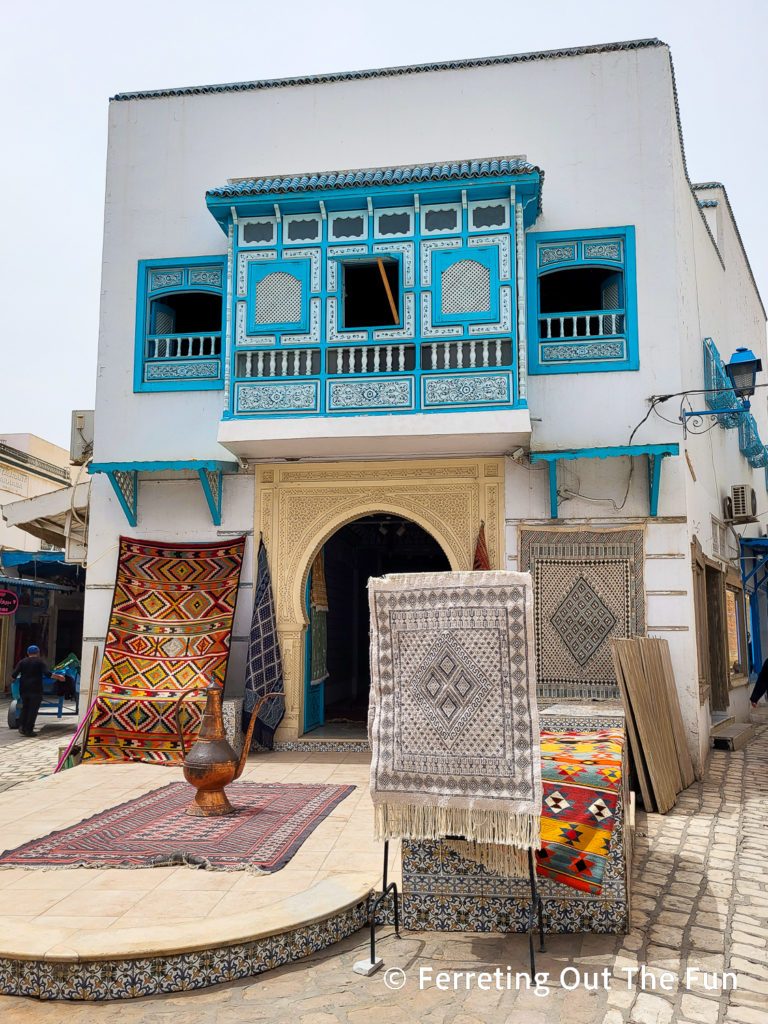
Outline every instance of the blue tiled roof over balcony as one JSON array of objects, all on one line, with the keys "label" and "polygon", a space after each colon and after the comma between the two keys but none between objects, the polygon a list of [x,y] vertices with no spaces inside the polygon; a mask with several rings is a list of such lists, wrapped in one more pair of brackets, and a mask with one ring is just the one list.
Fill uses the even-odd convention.
[{"label": "blue tiled roof over balcony", "polygon": [[519,158],[495,158],[491,159],[455,162],[448,164],[403,167],[389,167],[305,174],[287,177],[261,178],[233,182],[224,187],[210,189],[206,195],[213,197],[230,197],[268,193],[290,193],[329,189],[368,187],[408,184],[420,184],[430,182],[494,176],[502,174],[538,174],[543,180],[543,171]]}]

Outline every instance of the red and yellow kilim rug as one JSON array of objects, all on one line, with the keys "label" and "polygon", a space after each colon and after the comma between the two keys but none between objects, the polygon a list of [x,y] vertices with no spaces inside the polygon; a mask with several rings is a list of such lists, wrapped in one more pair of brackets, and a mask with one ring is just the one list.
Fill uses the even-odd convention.
[{"label": "red and yellow kilim rug", "polygon": [[600,893],[615,820],[619,788],[622,782],[623,730],[604,730],[590,733],[541,733],[543,797],[542,808],[542,848],[536,852],[537,873],[574,888],[594,894]]},{"label": "red and yellow kilim rug", "polygon": [[[176,764],[181,758],[174,708],[180,692],[205,686],[205,677],[213,676],[223,686],[245,538],[211,544],[162,544],[121,537],[114,596],[99,683],[98,699],[92,715],[84,760],[133,760]],[[197,738],[205,699],[189,697],[182,702],[181,722],[187,748]]]}]

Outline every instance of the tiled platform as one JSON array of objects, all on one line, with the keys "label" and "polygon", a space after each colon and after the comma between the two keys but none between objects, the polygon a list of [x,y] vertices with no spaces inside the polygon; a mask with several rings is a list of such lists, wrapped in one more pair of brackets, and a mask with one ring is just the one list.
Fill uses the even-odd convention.
[{"label": "tiled platform", "polygon": [[[206,871],[191,868],[30,870],[17,868],[0,869],[0,991],[49,998],[88,999],[119,998],[200,987],[253,975],[320,949],[359,928],[366,920],[369,894],[380,882],[383,846],[372,839],[373,812],[368,787],[369,753],[279,751],[250,757],[242,781],[344,783],[358,787],[316,829],[285,868],[272,875]],[[4,849],[14,847],[183,777],[181,769],[139,764],[81,766],[0,794]],[[398,853],[392,869],[399,874]]]}]

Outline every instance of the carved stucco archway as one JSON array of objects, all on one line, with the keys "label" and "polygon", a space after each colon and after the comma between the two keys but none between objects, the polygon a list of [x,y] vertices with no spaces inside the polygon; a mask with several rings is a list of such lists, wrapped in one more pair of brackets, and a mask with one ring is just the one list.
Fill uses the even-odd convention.
[{"label": "carved stucco archway", "polygon": [[274,594],[286,693],[286,715],[278,731],[278,739],[295,739],[303,730],[304,637],[307,623],[304,602],[305,585],[312,562],[326,540],[347,523],[370,514],[387,513],[417,522],[441,546],[453,570],[471,569],[479,522],[484,520],[491,567],[501,569],[503,554],[503,459],[456,459],[376,463],[331,463],[299,466],[281,465],[256,466],[255,521],[267,547]]}]

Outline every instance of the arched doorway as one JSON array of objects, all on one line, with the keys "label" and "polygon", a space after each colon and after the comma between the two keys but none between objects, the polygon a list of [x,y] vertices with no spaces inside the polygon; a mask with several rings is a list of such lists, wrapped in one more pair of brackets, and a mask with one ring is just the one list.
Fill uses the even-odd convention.
[{"label": "arched doorway", "polygon": [[449,559],[436,540],[418,524],[401,516],[381,513],[356,519],[336,531],[323,545],[322,556],[327,611],[319,606],[322,601],[310,577],[307,589],[307,612],[310,619],[306,648],[305,731],[319,737],[363,737],[366,729],[370,681],[369,660],[369,620],[367,584],[369,578],[389,573],[450,571]]}]

